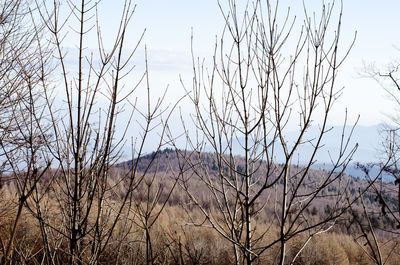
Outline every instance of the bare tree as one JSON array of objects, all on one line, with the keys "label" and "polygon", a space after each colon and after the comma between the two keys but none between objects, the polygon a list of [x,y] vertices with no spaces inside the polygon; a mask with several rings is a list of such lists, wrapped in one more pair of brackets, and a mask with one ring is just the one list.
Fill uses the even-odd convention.
[{"label": "bare tree", "polygon": [[[144,59],[146,67],[137,79],[137,83],[128,86],[121,81],[132,72],[133,66],[132,58],[142,40],[144,32],[140,36],[135,46],[131,49],[125,49],[129,25],[136,7],[130,0],[122,1],[122,11],[115,38],[109,43],[104,41],[101,31],[102,18],[98,11],[102,2],[86,1],[67,1],[63,3],[56,1],[36,1],[36,5],[41,21],[45,26],[47,37],[54,48],[55,67],[54,72],[61,73],[61,80],[47,78],[41,83],[51,135],[43,139],[42,143],[53,162],[50,176],[37,188],[26,206],[39,222],[44,250],[43,258],[47,264],[97,264],[110,261],[118,255],[107,256],[106,252],[121,245],[122,239],[114,241],[117,234],[114,230],[119,229],[118,235],[122,238],[131,231],[124,230],[133,204],[133,192],[144,178],[144,174],[138,174],[136,163],[124,174],[113,174],[113,166],[121,157],[127,131],[134,122],[140,122],[135,128],[139,135],[132,142],[132,157],[140,161],[149,133],[162,122],[160,118],[162,97],[154,102],[151,98],[147,62],[147,52]],[[140,85],[145,87],[147,93],[145,110],[139,108],[133,94]],[[72,36],[77,38],[76,50],[65,48],[63,41]],[[88,49],[88,41],[94,36],[97,40],[98,49]],[[124,111],[130,111],[124,121],[119,120]],[[161,141],[157,148],[161,148]]]},{"label": "bare tree", "polygon": [[[385,125],[380,128],[382,137],[381,161],[367,164],[359,164],[359,168],[363,171],[365,177],[368,181],[369,185],[364,191],[360,191],[361,202],[363,207],[361,213],[353,210],[353,216],[357,223],[360,233],[360,238],[364,241],[362,247],[373,262],[377,264],[386,264],[389,259],[393,256],[394,249],[400,244],[398,236],[398,230],[400,227],[400,182],[399,153],[400,149],[399,142],[399,112],[397,108],[400,102],[399,62],[394,61],[388,65],[385,70],[379,69],[373,65],[366,67],[363,76],[374,79],[385,91],[396,107],[394,112],[387,114],[391,122]],[[366,207],[362,199],[366,196],[372,197],[379,207],[370,208]],[[371,220],[378,220],[372,224]]]},{"label": "bare tree", "polygon": [[[211,67],[193,56],[193,84],[190,95],[195,111],[193,118],[196,129],[196,138],[190,132],[189,126],[184,122],[190,151],[182,155],[181,166],[184,173],[180,184],[186,191],[192,202],[203,214],[204,220],[193,220],[194,225],[206,225],[211,227],[232,244],[236,264],[251,264],[268,250],[279,249],[277,254],[270,256],[278,264],[292,264],[313,236],[329,230],[343,211],[342,207],[346,207],[345,194],[346,183],[342,177],[343,172],[356,148],[348,145],[352,131],[345,133],[344,125],[342,138],[338,139],[339,153],[332,158],[331,169],[316,178],[310,178],[310,169],[317,161],[319,152],[323,150],[323,138],[329,135],[330,128],[327,124],[330,112],[341,91],[336,84],[339,69],[350,50],[340,51],[342,4],[336,9],[335,2],[322,5],[321,12],[310,17],[304,6],[305,18],[303,26],[299,27],[288,11],[282,15],[278,1],[248,1],[244,4],[234,0],[219,3],[225,23],[223,35],[216,44]],[[307,215],[316,200],[325,196],[333,198],[334,203],[329,214],[316,219]],[[207,196],[212,199],[212,207],[207,207],[191,188],[194,175],[209,189]],[[306,236],[301,247],[290,254],[286,243],[301,233]],[[204,159],[203,151],[212,149],[215,167],[213,171]],[[297,124],[297,136],[289,138],[290,124]],[[326,188],[332,184],[338,185],[338,190],[327,195]],[[258,220],[263,214],[269,223],[262,227]],[[312,134],[308,131],[313,124],[318,126],[318,132]],[[312,148],[311,152],[302,154],[303,146]],[[296,166],[296,157],[301,156],[302,166]],[[240,159],[236,155],[242,155],[244,163]]]},{"label": "bare tree", "polygon": [[0,235],[1,251],[1,264],[8,264],[14,252],[14,243],[22,217],[24,205],[31,196],[41,178],[49,168],[51,161],[42,146],[42,140],[47,132],[45,128],[40,126],[43,122],[44,110],[43,101],[39,90],[41,82],[45,79],[51,70],[48,64],[49,56],[49,47],[42,42],[42,25],[34,23],[32,5],[26,1],[6,1],[0,2],[0,145],[0,154],[1,166],[0,170],[2,186],[12,187],[15,197],[3,196],[3,201],[7,204],[11,204],[13,216],[10,231]]}]

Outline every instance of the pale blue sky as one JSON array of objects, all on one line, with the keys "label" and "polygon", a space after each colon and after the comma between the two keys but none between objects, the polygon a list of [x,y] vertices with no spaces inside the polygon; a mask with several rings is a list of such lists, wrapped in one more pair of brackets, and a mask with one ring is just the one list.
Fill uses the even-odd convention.
[{"label": "pale blue sky", "polygon": [[[137,9],[131,24],[130,46],[134,45],[141,31],[147,29],[143,42],[148,48],[151,83],[156,93],[169,85],[171,93],[171,101],[183,91],[179,81],[179,75],[182,75],[184,80],[191,80],[190,34],[193,28],[195,38],[194,45],[196,54],[200,56],[211,56],[214,46],[215,36],[221,33],[223,26],[223,22],[216,0],[139,0],[133,2],[137,4]],[[357,31],[357,39],[354,47],[340,73],[340,85],[345,86],[343,95],[334,108],[331,124],[340,124],[346,107],[352,120],[361,114],[360,125],[372,125],[386,121],[384,113],[390,113],[394,105],[385,97],[385,93],[373,80],[359,78],[359,72],[364,63],[375,63],[379,65],[384,65],[392,60],[400,57],[400,52],[396,50],[396,46],[400,47],[400,37],[398,33],[400,1],[396,0],[377,1],[373,0],[344,0],[344,10],[342,30],[343,48],[350,44],[355,31]],[[114,29],[118,22],[118,17],[123,1],[119,0],[104,0],[100,6],[103,31],[105,36],[112,36]],[[279,3],[283,10],[288,6],[292,6],[292,13],[298,15],[297,22],[301,24],[304,17],[301,0],[283,0]],[[308,9],[316,11],[320,10],[321,0],[304,0]],[[137,61],[138,65],[142,64],[143,50],[138,53]]]},{"label": "pale blue sky", "polygon": [[[379,123],[385,120],[383,113],[391,112],[392,106],[384,96],[383,91],[371,80],[358,78],[358,71],[363,67],[363,62],[370,63],[375,62],[380,65],[400,56],[400,52],[396,51],[395,46],[400,46],[400,37],[398,33],[400,1],[396,0],[377,1],[373,0],[344,0],[343,29],[343,43],[348,45],[355,31],[358,33],[356,43],[342,70],[341,77],[341,82],[345,87],[343,96],[336,106],[335,115],[342,116],[343,108],[347,107],[352,118],[361,114],[361,124],[367,125]],[[216,0],[138,0],[136,13],[131,25],[134,32],[147,28],[144,40],[149,49],[150,69],[152,69],[152,77],[155,87],[170,84],[171,89],[178,90],[179,82],[179,74],[190,77],[190,34],[193,27],[195,39],[195,52],[201,56],[207,56],[212,52],[215,36],[221,33],[223,23]],[[105,0],[102,5],[107,11],[103,14],[107,21],[106,30],[112,30],[110,21],[117,18],[118,1]],[[299,24],[303,15],[301,0],[285,0],[280,3],[282,8],[292,5],[292,13],[297,14]],[[322,1],[316,0],[305,0],[306,5],[312,10],[319,10]]]}]

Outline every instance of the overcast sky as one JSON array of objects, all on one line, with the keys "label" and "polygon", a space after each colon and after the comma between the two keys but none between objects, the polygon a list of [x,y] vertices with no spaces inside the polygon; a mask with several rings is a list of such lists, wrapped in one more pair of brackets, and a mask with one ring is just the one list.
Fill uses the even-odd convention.
[{"label": "overcast sky", "polygon": [[[197,55],[206,57],[212,54],[216,34],[220,36],[223,26],[223,21],[216,0],[140,0],[134,1],[137,5],[137,9],[131,25],[132,33],[129,43],[132,47],[143,29],[147,30],[142,44],[146,44],[148,49],[152,88],[157,91],[163,90],[168,84],[172,93],[171,99],[176,94],[182,93],[182,88],[179,82],[179,75],[182,75],[184,80],[191,80],[191,71],[190,42],[192,28],[194,33],[194,47]],[[373,0],[344,0],[343,19],[343,49],[350,44],[356,30],[357,36],[356,42],[347,60],[341,70],[339,83],[345,87],[343,95],[336,105],[330,123],[334,125],[341,123],[345,108],[347,107],[351,120],[361,114],[360,125],[373,125],[386,121],[385,114],[392,112],[393,105],[382,90],[373,80],[359,77],[359,73],[363,67],[363,63],[370,64],[384,65],[400,57],[400,51],[395,49],[400,46],[400,37],[398,33],[400,1],[396,0],[377,1]],[[100,6],[103,31],[104,35],[111,36],[118,22],[118,14],[121,10],[122,0],[104,0]],[[280,7],[284,12],[289,5],[293,14],[298,16],[297,23],[301,24],[304,16],[301,1],[297,0],[285,0],[280,2]],[[322,0],[305,0],[305,4],[309,10],[314,11],[320,10]]]}]

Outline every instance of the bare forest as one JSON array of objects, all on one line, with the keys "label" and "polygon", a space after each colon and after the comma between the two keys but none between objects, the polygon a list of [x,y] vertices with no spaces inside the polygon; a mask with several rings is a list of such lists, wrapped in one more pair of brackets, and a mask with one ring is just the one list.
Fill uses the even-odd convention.
[{"label": "bare forest", "polygon": [[[344,174],[358,148],[350,141],[357,122],[349,123],[347,113],[343,116],[341,137],[335,139],[339,152],[330,154],[330,165],[316,168],[326,138],[331,137],[330,114],[343,91],[337,80],[357,38],[342,42],[342,15],[346,7],[341,1],[319,2],[318,12],[310,11],[307,1],[303,1],[304,21],[293,16],[290,9],[277,1],[263,0],[244,1],[232,0],[216,0],[222,18],[221,33],[209,46],[214,55],[206,60],[197,56],[193,35],[186,38],[192,39],[190,83],[181,78],[181,96],[171,102],[167,89],[153,88],[147,48],[143,40],[147,34],[144,27],[140,34],[130,35],[130,28],[135,25],[136,3],[131,0],[116,1],[123,11],[115,21],[114,36],[104,36],[102,29],[101,1],[1,0],[0,5],[0,197],[0,264],[82,265],[91,264],[305,264],[400,264],[400,171],[397,165],[399,147],[398,116],[390,117],[397,126],[389,125],[382,130],[384,158],[375,163],[359,163],[356,167],[364,173],[362,178]],[[371,82],[379,82],[394,102],[399,102],[398,64],[387,71],[369,68],[365,72]],[[139,57],[144,71],[135,69]],[[181,104],[189,104],[192,109],[188,114]],[[291,134],[291,124],[296,124],[296,135]],[[152,152],[146,151],[148,145],[155,146]],[[304,146],[312,152],[302,152]]]}]

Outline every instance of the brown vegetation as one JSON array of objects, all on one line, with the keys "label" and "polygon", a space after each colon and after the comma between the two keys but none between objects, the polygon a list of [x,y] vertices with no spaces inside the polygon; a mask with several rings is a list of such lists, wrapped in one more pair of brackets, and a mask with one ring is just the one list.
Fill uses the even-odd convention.
[{"label": "brown vegetation", "polygon": [[[108,244],[96,262],[100,264],[145,264],[149,263],[154,264],[231,264],[236,261],[232,245],[211,228],[201,211],[192,203],[187,194],[181,187],[174,188],[171,197],[167,197],[177,181],[173,174],[178,165],[175,153],[161,152],[158,156],[158,166],[169,170],[157,172],[151,183],[155,187],[163,187],[161,194],[155,190],[147,194],[148,182],[144,181],[140,183],[133,197],[131,211],[124,213],[124,217],[118,223]],[[307,234],[299,234],[288,242],[286,258],[296,264],[375,264],[371,258],[371,251],[365,248],[365,240],[356,236],[361,233],[356,222],[351,220],[350,207],[341,218],[336,220],[335,226],[330,232],[313,235],[310,239]],[[20,222],[11,259],[11,264],[41,264],[46,254],[40,223],[27,209],[24,210]],[[64,264],[69,262],[69,256],[65,250],[69,240],[56,231],[64,229],[64,223],[58,209],[57,196],[50,194],[58,192],[55,190],[49,193],[42,215],[46,216],[48,233],[47,247],[51,248],[55,264]],[[13,217],[18,207],[18,201],[14,200],[15,188],[11,180],[4,185],[2,192],[3,199],[1,206],[2,217],[1,236],[6,239],[13,222]],[[257,218],[257,231],[267,231],[259,245],[265,245],[279,237],[279,225],[270,222],[274,210],[268,204]],[[384,230],[377,233],[383,257],[387,257],[386,264],[396,264],[400,254],[400,248],[397,239],[388,237]],[[222,217],[215,203],[210,198],[209,190],[204,188],[198,179],[192,177],[190,186],[196,190],[196,197],[201,199],[201,204],[211,212],[216,220]],[[314,201],[311,210],[305,213],[307,219],[321,220],[329,214],[330,194],[334,188],[326,189],[326,196],[322,196]],[[262,253],[254,264],[276,264],[279,259],[279,246],[275,246]],[[345,176],[351,189],[361,190],[368,185],[368,181]],[[110,179],[111,183],[130,170],[121,166],[132,163],[127,162],[113,169],[113,175]],[[381,218],[374,221],[374,229],[392,229],[394,223]],[[117,195],[104,201],[110,211],[117,208],[121,203]],[[148,201],[152,201],[159,197],[147,219],[153,226],[145,228],[146,215],[144,211],[148,206]],[[371,195],[365,194],[363,199],[370,209],[374,209],[378,212],[380,208],[379,203],[369,199]],[[310,170],[310,181],[315,182],[324,171]],[[82,253],[82,264],[90,264],[91,251]],[[355,203],[352,210],[362,212],[361,203]],[[215,156],[204,152],[205,161],[210,160]],[[148,252],[147,238],[151,238],[151,256]],[[89,216],[89,223],[94,223],[97,215]],[[144,166],[152,155],[143,158]],[[193,173],[188,170],[185,175],[189,176]],[[360,218],[361,222],[366,222],[366,218]],[[303,250],[304,241],[308,241]]]},{"label": "brown vegetation", "polygon": [[[152,264],[232,264],[234,260],[234,254],[232,246],[210,227],[205,226],[197,227],[192,223],[204,221],[202,214],[194,207],[189,217],[185,207],[179,205],[184,202],[185,193],[181,190],[177,189],[162,213],[157,219],[150,232],[152,240]],[[355,226],[348,230],[345,223],[339,223],[337,231],[325,233],[313,236],[293,264],[375,264],[362,249],[363,243],[357,244],[354,238],[354,234],[357,230]],[[130,212],[123,221],[119,223],[111,240],[104,252],[98,259],[98,264],[146,264],[146,232],[141,225],[141,216],[134,212]],[[45,254],[39,223],[28,211],[24,210],[20,223],[10,264],[41,264]],[[12,217],[15,213],[18,203],[12,200],[12,193],[11,186],[6,186],[3,190],[3,198],[10,198],[1,202],[2,214],[2,220],[1,233],[3,237],[7,236],[13,223]],[[52,236],[48,242],[54,251],[55,264],[67,264],[69,259],[65,249],[68,245],[68,240],[54,232],[49,232]],[[400,246],[394,241],[387,242],[387,238],[382,234],[378,238],[385,256],[390,256],[385,264],[397,264],[400,253]],[[279,235],[278,227],[268,222],[267,213],[259,221],[259,230],[269,231],[264,240],[271,240]],[[287,259],[291,260],[298,252],[307,237],[306,235],[299,235],[288,243]],[[263,253],[255,264],[275,264],[279,258],[279,248],[274,247]],[[52,221],[48,225],[62,230],[62,222],[53,207],[56,202],[48,199],[47,214]],[[324,212],[318,209],[316,216],[311,212],[307,218],[317,218]],[[84,254],[83,264],[89,263],[90,254]],[[353,235],[347,235],[346,231],[352,231]],[[198,189],[199,194],[207,191]],[[172,179],[165,184],[173,184]],[[162,181],[158,177],[157,182]],[[141,201],[139,198],[133,201]],[[159,203],[156,207],[162,207]],[[164,177],[162,183],[166,182]]]}]

